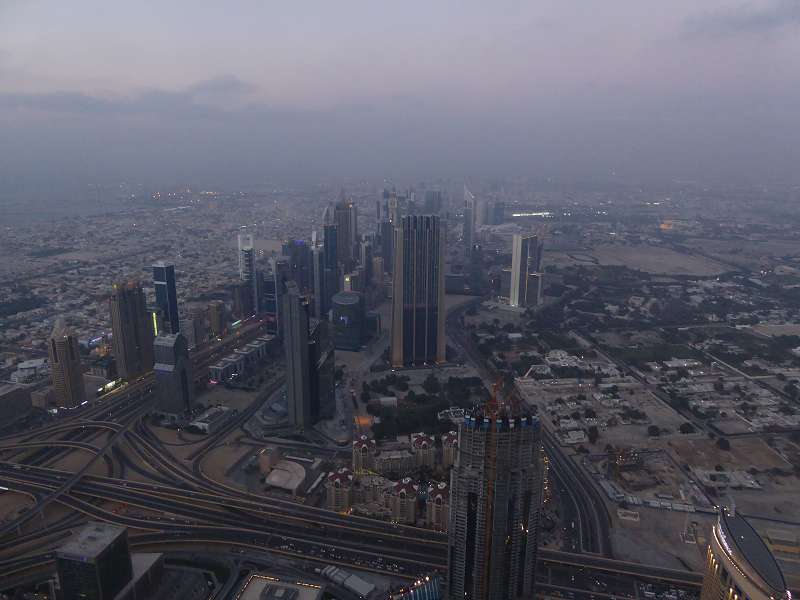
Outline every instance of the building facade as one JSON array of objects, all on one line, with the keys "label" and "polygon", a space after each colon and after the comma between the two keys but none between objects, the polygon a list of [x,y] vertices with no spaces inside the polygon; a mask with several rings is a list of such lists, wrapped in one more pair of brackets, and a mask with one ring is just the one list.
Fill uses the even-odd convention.
[{"label": "building facade", "polygon": [[527,236],[514,234],[512,244],[512,261],[509,296],[510,306],[521,307],[538,305],[541,300],[541,285],[542,279],[540,270],[543,245],[535,235]]},{"label": "building facade", "polygon": [[395,229],[393,283],[391,362],[394,368],[445,362],[445,323],[444,280],[445,232],[439,216],[403,216],[400,226]]},{"label": "building facade", "polygon": [[451,473],[450,500],[448,578],[448,597],[452,599],[485,600],[504,600],[533,597],[538,528],[543,478],[543,466],[540,425],[536,417],[508,409],[498,410],[492,404],[468,413],[460,427],[457,457]]},{"label": "building facade", "polygon": [[240,230],[237,237],[239,277],[241,282],[249,286],[250,293],[252,297],[251,306],[251,310],[255,313],[259,312],[261,305],[260,291],[257,278],[257,258],[253,234],[243,226]]},{"label": "building facade", "polygon": [[155,360],[154,369],[157,400],[157,411],[163,414],[179,416],[189,416],[194,406],[194,384],[192,374],[192,365],[188,352],[188,346],[184,335],[180,332],[176,334],[164,334],[157,336],[154,342],[154,354]]},{"label": "building facade", "polygon": [[359,351],[364,341],[365,323],[365,313],[363,295],[357,292],[340,292],[332,298],[333,315],[332,322],[334,333],[335,346],[337,350]]}]

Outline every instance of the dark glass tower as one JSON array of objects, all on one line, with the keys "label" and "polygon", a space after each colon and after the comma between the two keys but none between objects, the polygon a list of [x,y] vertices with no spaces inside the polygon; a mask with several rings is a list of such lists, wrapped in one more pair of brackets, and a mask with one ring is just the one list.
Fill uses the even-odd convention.
[{"label": "dark glass tower", "polygon": [[398,227],[394,231],[394,252],[391,357],[392,367],[398,367],[445,362],[445,344],[444,267],[445,233],[438,216],[413,216],[402,217]]},{"label": "dark glass tower", "polygon": [[156,305],[162,310],[163,325],[167,329],[167,333],[178,334],[180,317],[179,317],[176,287],[175,269],[174,265],[163,262],[157,262],[153,267],[153,281],[155,289]]}]

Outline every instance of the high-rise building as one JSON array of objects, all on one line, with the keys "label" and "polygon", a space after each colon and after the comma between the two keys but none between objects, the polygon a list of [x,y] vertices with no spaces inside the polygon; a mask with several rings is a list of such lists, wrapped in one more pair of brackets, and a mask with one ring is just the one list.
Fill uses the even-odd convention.
[{"label": "high-rise building", "polygon": [[344,193],[334,208],[334,221],[337,227],[337,253],[339,262],[343,264],[346,270],[351,269],[356,258],[355,254],[358,240],[357,213],[357,209],[353,202],[344,198]]},{"label": "high-rise building", "polygon": [[723,507],[713,528],[708,549],[700,600],[789,600],[791,596],[782,572],[776,560],[762,539],[748,521],[733,508]]},{"label": "high-rise building", "polygon": [[251,284],[246,282],[239,282],[232,287],[232,312],[235,319],[241,319],[246,318],[255,313],[252,305],[253,299],[253,294]]},{"label": "high-rise building", "polygon": [[252,304],[251,308],[254,314],[260,311],[261,304],[257,277],[256,252],[253,234],[249,232],[245,226],[242,226],[238,234],[238,254],[239,276],[241,281],[249,285],[252,296]]},{"label": "high-rise building", "polygon": [[133,568],[125,529],[111,524],[95,522],[89,522],[66,543],[56,551],[56,563],[62,599],[113,600],[129,583],[133,577]]},{"label": "high-rise building", "polygon": [[282,254],[287,259],[289,267],[289,278],[296,282],[301,292],[306,293],[312,289],[312,281],[313,275],[311,259],[311,246],[304,240],[288,240],[282,244]]},{"label": "high-rise building", "polygon": [[194,405],[194,386],[192,374],[192,365],[188,352],[187,340],[181,332],[177,334],[162,334],[155,338],[154,345],[154,355],[155,359],[154,370],[158,412],[171,415],[186,415],[190,414]]},{"label": "high-rise building", "polygon": [[395,261],[393,272],[393,290],[391,348],[391,363],[395,367],[445,362],[445,326],[444,281],[445,231],[438,216],[421,216],[405,216],[395,231],[394,241]]},{"label": "high-rise building", "polygon": [[310,375],[310,410],[312,424],[321,419],[328,419],[333,418],[336,406],[335,391],[335,357],[334,348],[329,321],[316,319],[310,319],[309,323],[308,344]]},{"label": "high-rise building", "polygon": [[465,254],[467,258],[471,257],[474,245],[475,229],[475,197],[464,185],[464,206],[463,210],[464,218],[463,231],[462,235],[465,249]]},{"label": "high-rise building", "polygon": [[153,317],[147,312],[145,295],[138,281],[131,282],[114,284],[110,302],[112,322],[112,345],[119,376],[123,379],[131,380],[151,370],[153,365],[153,326],[147,319]]},{"label": "high-rise building", "polygon": [[359,263],[364,272],[364,286],[368,288],[371,284],[373,279],[373,264],[372,260],[373,256],[373,246],[371,236],[364,236],[359,246]]},{"label": "high-rise building", "polygon": [[540,426],[538,419],[517,409],[505,406],[498,408],[494,400],[468,413],[459,428],[459,439],[456,460],[451,473],[448,553],[448,597],[453,600],[504,600],[533,597],[538,530],[544,470]]},{"label": "high-rise building", "polygon": [[71,408],[82,404],[86,399],[86,395],[77,337],[65,324],[63,320],[58,319],[49,340],[48,351],[53,388],[58,405]]},{"label": "high-rise building", "polygon": [[323,314],[327,314],[331,306],[331,300],[334,295],[340,291],[340,283],[338,253],[338,237],[337,226],[334,224],[326,224],[323,229],[323,250],[324,276],[323,289],[324,291]]},{"label": "high-rise building", "polygon": [[393,247],[394,227],[391,221],[385,220],[380,225],[380,231],[379,235],[380,239],[380,247],[381,255],[383,258],[384,269],[386,273],[390,274],[393,266]]},{"label": "high-rise building", "polygon": [[322,246],[314,244],[311,250],[312,280],[314,316],[319,319],[326,317],[327,313],[325,286],[325,277],[324,250]]},{"label": "high-rise building", "polygon": [[515,307],[536,306],[541,300],[541,277],[540,273],[541,263],[542,245],[537,236],[526,236],[514,234],[512,244],[512,263],[509,296],[509,304]]},{"label": "high-rise building", "polygon": [[178,333],[180,326],[176,286],[175,269],[174,265],[161,261],[153,264],[153,280],[155,291],[156,305],[161,309],[163,322],[165,328],[168,333]]}]

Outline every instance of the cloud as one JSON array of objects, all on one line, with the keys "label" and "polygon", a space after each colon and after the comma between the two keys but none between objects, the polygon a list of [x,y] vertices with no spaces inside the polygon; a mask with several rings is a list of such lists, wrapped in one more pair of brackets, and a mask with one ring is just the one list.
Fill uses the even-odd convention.
[{"label": "cloud", "polygon": [[149,90],[134,95],[104,97],[75,92],[21,93],[0,93],[0,109],[28,110],[78,115],[95,116],[148,114],[168,113],[186,118],[210,118],[222,115],[227,111],[241,108],[258,88],[233,76],[223,76],[199,82],[179,91]]},{"label": "cloud", "polygon": [[759,3],[750,2],[727,8],[695,15],[687,19],[685,23],[685,32],[691,36],[703,36],[707,35],[722,36],[741,34],[771,34],[787,28],[800,26],[800,0],[769,0]]}]

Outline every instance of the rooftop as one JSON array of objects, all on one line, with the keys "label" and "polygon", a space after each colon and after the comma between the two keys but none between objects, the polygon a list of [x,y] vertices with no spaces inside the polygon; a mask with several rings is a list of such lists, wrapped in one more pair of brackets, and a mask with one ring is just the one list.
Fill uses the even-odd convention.
[{"label": "rooftop", "polygon": [[97,522],[89,522],[68,541],[58,549],[58,555],[71,558],[94,560],[100,555],[116,540],[126,532],[125,528],[109,524]]}]

